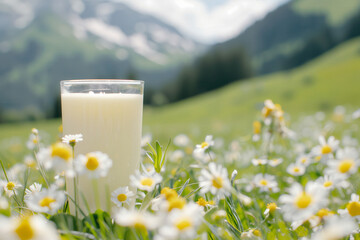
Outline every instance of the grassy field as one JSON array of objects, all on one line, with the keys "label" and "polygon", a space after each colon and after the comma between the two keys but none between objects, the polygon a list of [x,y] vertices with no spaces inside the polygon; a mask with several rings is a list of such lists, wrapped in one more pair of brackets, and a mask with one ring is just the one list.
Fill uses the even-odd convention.
[{"label": "grassy field", "polygon": [[[359,91],[360,87],[360,37],[345,43],[324,55],[309,63],[293,70],[282,72],[234,83],[218,90],[189,99],[184,101],[158,108],[145,108],[144,113],[144,127],[143,134],[151,132],[155,138],[164,141],[180,133],[187,133],[195,139],[203,139],[204,135],[211,134],[229,139],[239,136],[251,134],[252,130],[252,123],[258,116],[258,111],[261,107],[264,100],[269,98],[282,105],[284,109],[290,115],[289,120],[297,119],[301,115],[314,113],[320,110],[330,114],[336,105],[343,105],[353,110],[360,107]],[[58,128],[61,122],[60,120],[51,120],[19,124],[6,124],[0,125],[0,141],[13,137],[18,137],[25,140],[28,136],[32,127],[48,132],[54,140],[58,135]]]}]

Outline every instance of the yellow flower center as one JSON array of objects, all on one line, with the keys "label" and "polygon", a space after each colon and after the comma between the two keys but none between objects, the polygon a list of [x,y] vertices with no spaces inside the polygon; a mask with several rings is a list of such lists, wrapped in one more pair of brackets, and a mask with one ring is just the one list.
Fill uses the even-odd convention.
[{"label": "yellow flower center", "polygon": [[295,205],[299,208],[303,209],[308,207],[311,203],[312,201],[312,197],[308,194],[304,192],[301,195],[296,198]]},{"label": "yellow flower center", "polygon": [[269,212],[272,213],[276,211],[277,207],[276,203],[270,203],[268,204],[267,205],[267,209],[269,209]]},{"label": "yellow flower center", "polygon": [[37,138],[35,138],[31,141],[35,144],[39,143],[38,142]]},{"label": "yellow flower center", "polygon": [[200,197],[196,203],[200,206],[204,206],[205,207],[208,203],[205,199],[201,197],[201,199]]},{"label": "yellow flower center", "polygon": [[327,187],[331,187],[333,184],[333,182],[331,181],[325,181],[323,185],[323,186],[327,188]]},{"label": "yellow flower center", "polygon": [[261,132],[261,123],[259,121],[255,121],[254,123],[253,121],[253,130],[254,134],[260,134]]},{"label": "yellow flower center", "polygon": [[134,228],[138,230],[145,231],[146,229],[146,227],[143,221],[141,220],[143,219],[138,219],[136,220],[135,220],[134,224]]},{"label": "yellow flower center", "polygon": [[262,111],[264,117],[266,118],[267,117],[271,114],[272,110],[272,109],[265,107],[264,107]]},{"label": "yellow flower center", "polygon": [[260,231],[256,229],[254,231],[253,229],[253,233],[252,231],[253,235],[254,235],[258,237],[261,237],[262,236]]},{"label": "yellow flower center", "polygon": [[178,221],[177,222],[175,225],[180,231],[184,230],[192,226],[192,222],[191,219],[190,219],[186,217],[184,218],[183,218]]},{"label": "yellow flower center", "polygon": [[339,163],[338,168],[339,172],[343,173],[347,173],[353,166],[354,164],[354,160],[352,159],[343,159],[345,160],[341,160],[340,165]]},{"label": "yellow flower center", "polygon": [[7,189],[11,191],[14,190],[15,186],[16,185],[12,182],[8,182],[6,186]]},{"label": "yellow flower center", "polygon": [[327,209],[321,209],[317,212],[317,216],[319,216],[321,218],[331,215],[335,214],[334,213],[334,212]]},{"label": "yellow flower center", "polygon": [[293,170],[295,173],[299,173],[300,172],[300,168],[298,167],[294,167]]},{"label": "yellow flower center", "polygon": [[206,142],[203,142],[201,145],[201,147],[202,149],[208,147],[210,145]]},{"label": "yellow flower center", "polygon": [[360,214],[360,203],[358,202],[352,202],[348,203],[346,207],[349,213],[352,217],[357,216],[359,216]]},{"label": "yellow flower center", "polygon": [[321,156],[316,156],[315,159],[316,161],[320,161],[321,160]]},{"label": "yellow flower center", "polygon": [[186,204],[186,202],[184,198],[180,197],[175,197],[168,200],[169,207],[168,208],[169,213],[172,209],[178,208],[176,209],[183,209],[183,208]]},{"label": "yellow flower center", "polygon": [[55,202],[57,201],[53,198],[49,197],[45,197],[39,201],[39,205],[42,207],[49,207],[47,208],[51,209],[50,204],[54,202]]},{"label": "yellow flower center", "polygon": [[172,199],[170,198],[178,197],[178,196],[177,192],[173,189],[166,187],[161,190],[161,194],[164,195],[167,200]]},{"label": "yellow flower center", "polygon": [[127,200],[127,195],[125,194],[119,194],[117,197],[117,198],[119,202],[123,202]]},{"label": "yellow flower center", "polygon": [[321,151],[323,155],[324,154],[328,154],[332,152],[332,148],[328,145],[327,144],[323,146]]},{"label": "yellow flower center", "polygon": [[34,236],[34,231],[29,221],[28,217],[25,217],[21,219],[19,224],[18,225],[15,229],[15,233],[16,233],[20,240],[29,240],[33,238]]},{"label": "yellow flower center", "polygon": [[56,143],[51,146],[51,157],[58,157],[66,161],[68,161],[70,160],[72,155],[71,150],[71,148],[64,144],[60,143]]},{"label": "yellow flower center", "polygon": [[223,179],[220,177],[214,177],[212,181],[212,184],[214,187],[219,189],[223,187]]},{"label": "yellow flower center", "polygon": [[145,186],[149,186],[150,187],[154,184],[154,180],[151,178],[143,178],[140,183],[141,183],[141,185]]},{"label": "yellow flower center", "polygon": [[303,157],[305,158],[301,158],[301,160],[300,160],[302,164],[305,164],[307,162],[307,158]]},{"label": "yellow flower center", "polygon": [[267,186],[268,185],[268,181],[264,179],[263,179],[260,181],[260,185],[265,186]]},{"label": "yellow flower center", "polygon": [[93,171],[97,169],[99,165],[99,163],[98,159],[94,156],[88,156],[86,164],[86,168],[91,171]]}]

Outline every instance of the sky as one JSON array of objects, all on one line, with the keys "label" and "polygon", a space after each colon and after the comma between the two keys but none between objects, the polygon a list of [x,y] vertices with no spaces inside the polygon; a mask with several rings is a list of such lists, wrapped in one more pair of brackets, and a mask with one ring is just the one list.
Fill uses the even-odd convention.
[{"label": "sky", "polygon": [[224,41],[235,36],[245,29],[257,20],[261,19],[269,12],[281,4],[290,0],[116,0],[125,3],[131,7],[141,12],[153,15],[165,21],[174,26],[181,32],[200,42],[207,43],[212,43]]}]

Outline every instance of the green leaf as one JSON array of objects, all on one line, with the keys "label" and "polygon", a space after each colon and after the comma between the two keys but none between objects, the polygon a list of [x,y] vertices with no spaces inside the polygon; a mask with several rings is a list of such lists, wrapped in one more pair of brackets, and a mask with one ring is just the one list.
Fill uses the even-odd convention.
[{"label": "green leaf", "polygon": [[190,180],[190,177],[184,184],[178,192],[179,197],[180,196],[188,184]]},{"label": "green leaf", "polygon": [[69,214],[61,213],[57,214],[56,214],[50,217],[50,221],[53,221],[56,225],[58,229],[60,229],[68,231],[83,231],[83,222],[78,219],[76,219],[76,217]]}]

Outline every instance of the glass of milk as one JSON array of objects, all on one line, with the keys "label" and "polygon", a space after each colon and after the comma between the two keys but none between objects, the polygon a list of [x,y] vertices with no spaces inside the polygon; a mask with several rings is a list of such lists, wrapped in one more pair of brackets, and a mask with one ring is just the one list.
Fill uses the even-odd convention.
[{"label": "glass of milk", "polygon": [[[88,80],[67,80],[61,81],[61,97],[62,113],[63,135],[83,133],[83,141],[76,144],[75,149],[75,157],[79,154],[86,154],[90,152],[99,151],[103,152],[109,155],[113,162],[112,167],[105,178],[98,178],[98,192],[102,210],[109,210],[111,206],[110,199],[111,192],[120,187],[125,186],[129,186],[129,177],[140,165],[143,104],[143,94],[144,82],[135,80],[90,79]],[[96,210],[93,185],[92,180],[85,176],[80,176],[78,180],[78,189],[83,195],[90,207],[91,211]],[[71,196],[73,193],[73,181],[67,181],[67,190]],[[83,199],[80,195],[79,200],[80,207],[85,208]]]}]

